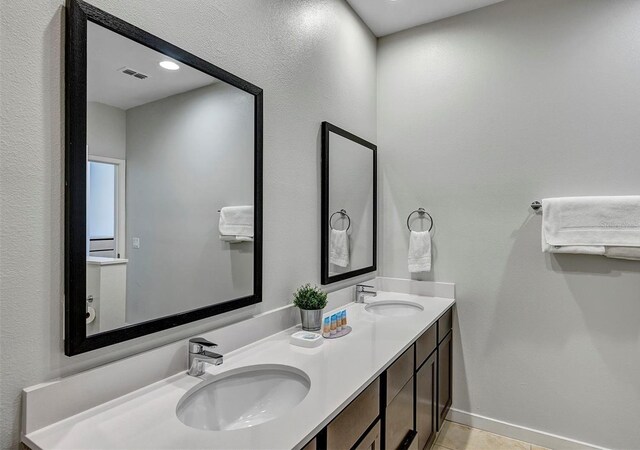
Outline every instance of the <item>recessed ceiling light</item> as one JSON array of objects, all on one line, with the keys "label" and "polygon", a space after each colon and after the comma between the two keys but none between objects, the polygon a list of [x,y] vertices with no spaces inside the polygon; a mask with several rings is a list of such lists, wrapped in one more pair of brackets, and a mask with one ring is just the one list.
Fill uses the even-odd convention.
[{"label": "recessed ceiling light", "polygon": [[180,68],[180,66],[174,62],[173,61],[165,60],[166,61],[161,61],[159,64],[162,68],[173,71],[181,69]]}]

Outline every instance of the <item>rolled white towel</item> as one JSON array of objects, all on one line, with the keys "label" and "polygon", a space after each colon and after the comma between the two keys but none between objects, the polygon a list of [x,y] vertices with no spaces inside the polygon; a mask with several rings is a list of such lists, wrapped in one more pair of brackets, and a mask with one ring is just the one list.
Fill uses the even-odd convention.
[{"label": "rolled white towel", "polygon": [[408,255],[408,268],[410,273],[425,272],[429,272],[431,269],[431,237],[429,231],[418,232],[412,231],[411,230]]}]

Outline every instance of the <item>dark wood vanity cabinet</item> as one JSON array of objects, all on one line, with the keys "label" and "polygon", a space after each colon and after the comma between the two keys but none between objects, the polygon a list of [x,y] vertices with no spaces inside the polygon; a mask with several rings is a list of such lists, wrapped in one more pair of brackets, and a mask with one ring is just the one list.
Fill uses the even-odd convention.
[{"label": "dark wood vanity cabinet", "polygon": [[354,450],[381,450],[381,427],[380,420],[377,420],[373,428],[366,434],[359,444],[354,447]]},{"label": "dark wood vanity cabinet", "polygon": [[303,450],[423,450],[431,448],[436,436],[449,410],[452,400],[452,309],[449,309],[440,319],[427,330],[373,382],[322,430]]},{"label": "dark wood vanity cabinet", "polygon": [[452,404],[452,310],[450,309],[437,321],[438,329],[437,370],[438,374],[437,379],[437,404],[436,429],[439,431]]},{"label": "dark wood vanity cabinet", "polygon": [[429,448],[435,439],[436,433],[436,416],[437,412],[436,408],[437,390],[437,353],[433,352],[427,359],[418,369],[416,373],[416,406],[415,410],[416,424],[416,430],[418,434],[418,441],[419,449]]},{"label": "dark wood vanity cabinet", "polygon": [[373,382],[340,413],[326,428],[326,448],[332,450],[348,450],[353,448],[358,444],[374,422],[378,421],[380,408],[380,379],[378,378]]},{"label": "dark wood vanity cabinet", "polygon": [[385,449],[393,449],[404,448],[412,442],[405,442],[410,432],[414,430],[414,379],[415,357],[414,345],[412,345],[390,366],[382,377],[383,384],[386,380],[386,400],[383,406],[384,413],[384,437]]},{"label": "dark wood vanity cabinet", "polygon": [[438,348],[438,392],[437,415],[437,428],[439,432],[452,403],[452,335],[450,332],[439,345]]},{"label": "dark wood vanity cabinet", "polygon": [[301,450],[316,450],[317,448],[317,440],[318,439],[314,438]]}]

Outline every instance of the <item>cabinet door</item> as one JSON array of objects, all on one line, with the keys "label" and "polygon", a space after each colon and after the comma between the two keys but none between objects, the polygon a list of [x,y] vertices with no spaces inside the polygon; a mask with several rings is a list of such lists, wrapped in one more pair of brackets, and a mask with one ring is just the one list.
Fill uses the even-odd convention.
[{"label": "cabinet door", "polygon": [[452,333],[450,332],[438,346],[438,391],[437,414],[437,428],[439,431],[441,427],[452,403]]},{"label": "cabinet door", "polygon": [[452,328],[453,316],[453,308],[448,309],[438,320],[438,343],[442,342],[443,340]]},{"label": "cabinet door", "polygon": [[437,324],[433,324],[430,328],[421,335],[416,342],[416,368],[419,368],[433,352],[437,346]]},{"label": "cabinet door", "polygon": [[429,447],[436,435],[436,389],[437,369],[436,359],[437,353],[434,351],[417,372],[416,377],[416,430],[418,434],[418,448],[423,449]]},{"label": "cabinet door", "polygon": [[381,450],[381,433],[380,420],[376,424],[363,439],[355,448],[355,450]]},{"label": "cabinet door", "polygon": [[399,393],[409,380],[413,377],[414,371],[414,347],[413,345],[407,349],[387,370],[387,392],[386,405],[389,405],[391,402]]},{"label": "cabinet door", "polygon": [[413,429],[413,403],[414,397],[413,376],[405,385],[397,395],[386,408],[385,437],[385,450],[397,449],[403,441],[408,432]]},{"label": "cabinet door", "polygon": [[348,450],[352,448],[369,427],[379,417],[380,395],[380,383],[378,378],[368,387],[339,414],[327,427],[327,448],[331,450]]},{"label": "cabinet door", "polygon": [[302,450],[316,450],[317,448],[317,443],[316,438],[312,439]]}]

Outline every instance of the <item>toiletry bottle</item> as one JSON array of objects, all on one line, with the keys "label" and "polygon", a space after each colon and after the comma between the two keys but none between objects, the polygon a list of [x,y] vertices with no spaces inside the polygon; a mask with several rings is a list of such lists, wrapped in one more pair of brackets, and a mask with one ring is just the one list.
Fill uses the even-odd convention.
[{"label": "toiletry bottle", "polygon": [[331,315],[330,334],[331,336],[335,335],[337,331],[337,316],[338,315],[335,314]]},{"label": "toiletry bottle", "polygon": [[342,324],[343,330],[347,325],[347,314],[346,310],[343,310],[341,314],[342,320]]},{"label": "toiletry bottle", "polygon": [[328,337],[330,336],[331,326],[330,316],[329,318],[328,316],[324,318],[323,329],[323,337],[327,338]]},{"label": "toiletry bottle", "polygon": [[336,315],[336,332],[339,333],[342,331],[342,319],[341,312],[337,312]]}]

